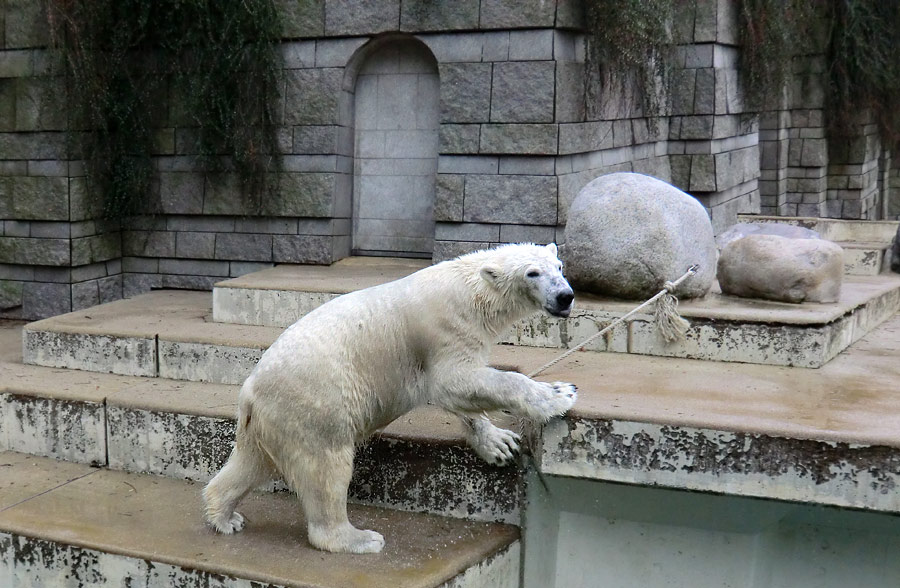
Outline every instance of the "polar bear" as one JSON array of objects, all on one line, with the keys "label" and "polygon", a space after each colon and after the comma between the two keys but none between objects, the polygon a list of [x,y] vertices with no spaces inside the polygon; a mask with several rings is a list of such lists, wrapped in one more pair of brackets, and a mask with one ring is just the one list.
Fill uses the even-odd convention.
[{"label": "polar bear", "polygon": [[350,293],[322,305],[293,324],[266,351],[240,390],[236,445],[226,464],[203,490],[206,521],[217,531],[228,534],[242,530],[245,520],[234,508],[249,490],[279,475],[300,498],[307,520],[309,542],[316,548],[336,552],[371,553],[381,551],[385,539],[376,531],[355,529],[348,520],[346,503],[356,446],[377,430],[417,406],[430,402],[462,417],[468,428],[468,442],[483,459],[499,464],[512,457],[518,447],[518,435],[494,426],[482,412],[501,410],[542,422],[566,412],[576,402],[576,387],[567,383],[539,383],[519,373],[496,370],[486,366],[493,343],[513,322],[539,310],[564,318],[569,315],[575,295],[562,273],[556,245],[511,244],[469,254],[421,270],[396,281]]}]

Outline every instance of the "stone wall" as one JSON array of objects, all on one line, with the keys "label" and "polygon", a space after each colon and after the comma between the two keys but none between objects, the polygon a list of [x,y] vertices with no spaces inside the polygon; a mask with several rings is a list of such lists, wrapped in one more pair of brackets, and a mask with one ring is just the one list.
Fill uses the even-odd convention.
[{"label": "stone wall", "polygon": [[[210,289],[215,282],[279,263],[329,263],[351,254],[363,176],[383,166],[362,133],[367,123],[355,89],[361,70],[386,83],[392,75],[370,59],[379,51],[414,46],[438,71],[437,156],[405,144],[408,160],[390,162],[396,179],[428,172],[409,185],[429,186],[434,227],[433,258],[439,260],[503,241],[561,242],[569,204],[583,185],[601,174],[626,170],[657,176],[693,194],[709,210],[715,229],[722,230],[742,212],[868,218],[897,213],[898,165],[879,144],[871,120],[859,119],[859,140],[834,145],[827,140],[823,116],[824,61],[814,50],[796,62],[794,83],[780,109],[758,115],[744,105],[738,68],[737,0],[703,0],[680,4],[674,28],[678,44],[671,115],[652,122],[645,117],[636,98],[607,90],[598,103],[585,99],[585,40],[580,1],[514,0],[279,0],[284,18],[281,54],[285,80],[278,109],[278,143],[283,166],[273,179],[274,190],[259,202],[246,202],[233,175],[203,176],[196,162],[196,131],[181,113],[176,96],[169,97],[167,121],[156,136],[154,192],[145,215],[118,225],[103,221],[99,205],[87,199],[82,164],[65,151],[66,112],[49,98],[62,90],[50,73],[46,22],[40,1],[8,0],[2,6],[0,65],[0,316],[38,318],[158,288]],[[397,195],[401,209],[421,207],[417,186]],[[373,126],[396,144],[404,134]],[[375,180],[383,193],[390,197],[391,181]],[[396,172],[412,160],[421,170]],[[403,127],[402,110],[388,124]],[[397,226],[403,219],[372,219]]]}]

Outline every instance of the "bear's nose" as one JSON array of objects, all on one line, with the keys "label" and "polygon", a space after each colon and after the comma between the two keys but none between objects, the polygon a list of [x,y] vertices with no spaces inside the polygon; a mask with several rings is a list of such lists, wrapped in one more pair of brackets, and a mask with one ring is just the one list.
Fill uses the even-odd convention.
[{"label": "bear's nose", "polygon": [[574,299],[574,294],[571,292],[565,292],[557,295],[556,300],[557,303],[560,308],[568,308],[571,304]]}]

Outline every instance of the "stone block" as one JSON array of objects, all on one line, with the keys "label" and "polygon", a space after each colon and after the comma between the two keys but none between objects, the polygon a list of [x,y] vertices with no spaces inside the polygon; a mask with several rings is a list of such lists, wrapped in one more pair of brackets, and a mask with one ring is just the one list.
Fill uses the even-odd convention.
[{"label": "stone block", "polygon": [[206,276],[228,276],[229,270],[229,265],[227,261],[219,261],[172,259],[161,259],[159,263],[159,272],[162,274],[168,274]]},{"label": "stone block", "polygon": [[85,282],[90,280],[94,280],[107,275],[105,262],[98,262],[71,268],[71,280],[73,283],[78,282]]},{"label": "stone block", "polygon": [[282,67],[286,69],[298,69],[315,67],[316,63],[316,41],[294,41],[292,42],[284,42],[279,45],[279,50],[281,55]]},{"label": "stone block", "polygon": [[484,124],[482,128],[480,140],[480,152],[485,153],[529,155],[549,155],[556,154],[558,126],[551,124]]},{"label": "stone block", "polygon": [[204,175],[200,173],[159,172],[159,183],[161,211],[166,214],[201,214],[203,210],[204,186]]},{"label": "stone block", "polygon": [[64,177],[25,176],[26,177],[8,176],[0,178],[0,218],[24,220],[69,221],[69,179]]},{"label": "stone block", "polygon": [[23,301],[23,297],[24,283],[20,281],[4,280],[0,278],[0,311],[21,306]]},{"label": "stone block", "polygon": [[326,125],[322,126],[297,126],[293,128],[293,142],[292,149],[293,153],[302,154],[334,154],[338,153],[337,135],[339,127],[331,125]]},{"label": "stone block", "polygon": [[207,215],[234,215],[251,214],[257,211],[255,204],[243,191],[240,179],[236,173],[216,173],[206,175],[203,192],[203,213]]},{"label": "stone block", "polygon": [[67,222],[30,222],[30,236],[38,238],[66,238],[70,237],[70,224]]},{"label": "stone block", "polygon": [[484,29],[540,28],[552,28],[555,23],[555,11],[557,3],[544,0],[481,0],[479,26]]},{"label": "stone block", "polygon": [[613,147],[613,130],[611,121],[596,121],[590,122],[559,125],[559,154],[581,153],[606,149]]},{"label": "stone block", "polygon": [[634,144],[634,139],[632,126],[630,120],[617,120],[613,122],[613,147],[626,147]]},{"label": "stone block", "polygon": [[510,156],[506,157],[501,157],[499,163],[499,173],[506,175],[555,175],[556,159],[552,157]]},{"label": "stone block", "polygon": [[439,153],[444,154],[471,154],[478,153],[479,148],[480,126],[476,124],[445,124],[440,124],[439,133]]},{"label": "stone block", "polygon": [[555,64],[551,61],[537,62],[506,62],[494,64],[490,106],[490,122],[510,122],[527,123],[550,122],[554,121],[555,87]]},{"label": "stone block", "polygon": [[464,185],[464,176],[460,175],[444,174],[437,174],[434,208],[434,216],[436,221],[457,222],[462,221],[463,215]]},{"label": "stone block", "polygon": [[292,0],[275,0],[281,26],[281,38],[317,37],[322,35],[324,31],[325,15],[325,0],[306,0],[302,1]]},{"label": "stone block", "polygon": [[805,166],[823,166],[828,164],[828,148],[826,139],[804,139],[802,142],[802,148],[800,158],[800,165]]},{"label": "stone block", "polygon": [[317,235],[275,235],[273,239],[273,262],[278,263],[293,263],[330,264],[333,260],[332,249],[333,237]]},{"label": "stone block", "polygon": [[272,261],[272,236],[263,234],[235,233],[225,233],[216,235],[215,250],[215,257],[222,260],[253,261]]},{"label": "stone block", "polygon": [[473,122],[486,122],[490,119],[491,105],[491,91],[492,65],[488,63],[441,63],[438,68],[441,81],[440,102],[440,122],[458,123]]},{"label": "stone block", "polygon": [[499,239],[500,243],[526,243],[545,244],[554,242],[556,230],[555,226],[522,225],[501,225]]},{"label": "stone block", "polygon": [[689,188],[690,192],[710,192],[716,190],[716,184],[715,161],[713,155],[691,155],[691,166]]},{"label": "stone block", "polygon": [[717,6],[718,0],[696,0],[693,34],[693,42],[698,43],[716,42],[717,37]]},{"label": "stone block", "polygon": [[26,282],[23,289],[23,309],[22,314],[23,318],[32,319],[45,318],[72,311],[70,284],[60,283]]},{"label": "stone block", "polygon": [[[280,218],[250,217],[249,218],[240,218],[235,220],[235,232],[240,233],[286,234],[298,234],[298,219]],[[331,234],[330,229],[332,221],[323,219],[318,219],[310,221],[304,221],[308,223],[324,224],[327,231],[319,234]]]},{"label": "stone block", "polygon": [[213,259],[215,256],[215,245],[216,237],[215,233],[201,232],[178,232],[176,235],[176,247],[175,256],[179,258],[202,259]]},{"label": "stone block", "polygon": [[123,277],[122,292],[122,296],[126,298],[149,292],[153,289],[158,289],[162,287],[162,276],[155,274],[146,274],[126,273]]},{"label": "stone block", "polygon": [[21,78],[33,75],[33,52],[29,50],[5,50],[0,52],[0,75],[4,80],[4,86],[14,101],[14,94],[16,86],[15,78]]},{"label": "stone block", "polygon": [[482,60],[486,62],[495,61],[507,61],[509,58],[509,45],[510,33],[506,31],[488,32],[482,35],[483,45]]},{"label": "stone block", "polygon": [[470,175],[465,177],[465,195],[463,221],[467,222],[556,225],[557,220],[557,183],[555,177],[541,176],[512,176]]},{"label": "stone block", "polygon": [[541,60],[549,60],[553,59],[553,30],[547,29],[541,30],[533,30],[511,31],[509,39],[509,60],[514,61]]},{"label": "stone block", "polygon": [[208,291],[213,289],[214,285],[222,280],[226,276],[210,276],[187,274],[161,274],[159,288],[170,289]]},{"label": "stone block", "polygon": [[686,115],[693,114],[695,96],[696,74],[697,70],[676,70],[673,74],[671,104],[671,115]]},{"label": "stone block", "polygon": [[433,262],[436,263],[447,260],[452,259],[471,252],[490,248],[498,244],[495,242],[475,242],[453,241],[436,241],[434,245]]},{"label": "stone block", "polygon": [[67,157],[66,133],[52,131],[48,132],[16,133],[0,133],[0,159],[28,159],[32,160],[45,159],[63,159]]},{"label": "stone block", "polygon": [[585,116],[585,67],[583,63],[565,62],[557,62],[556,67],[556,122],[572,122],[584,120]]},{"label": "stone block", "polygon": [[477,62],[482,61],[482,35],[474,33],[453,33],[451,34],[441,34],[419,35],[419,39],[426,44],[439,63],[466,62]]},{"label": "stone block", "polygon": [[438,163],[438,172],[444,174],[497,174],[499,165],[498,158],[491,156],[440,156]]},{"label": "stone block", "polygon": [[161,228],[170,231],[189,231],[212,232],[230,232],[234,230],[235,222],[234,218],[220,217],[180,216],[171,216],[165,219]]},{"label": "stone block", "polygon": [[279,175],[277,193],[268,195],[263,203],[263,213],[272,216],[320,217],[332,217],[336,174],[322,173],[283,173]]},{"label": "stone block", "polygon": [[79,310],[94,306],[100,303],[99,288],[96,280],[90,280],[90,281],[73,284],[71,289],[72,301],[72,311]]},{"label": "stone block", "polygon": [[0,263],[30,265],[67,266],[70,262],[70,244],[69,239],[45,239],[10,237],[0,237]]},{"label": "stone block", "polygon": [[174,257],[176,250],[175,246],[176,238],[176,233],[167,231],[122,231],[122,252],[124,256],[145,257]]},{"label": "stone block", "polygon": [[9,432],[1,437],[9,443],[1,446],[6,450],[97,466],[106,465],[106,424],[104,404],[100,402],[33,396],[29,394],[9,393],[0,396],[0,414],[6,413],[8,432],[0,428],[0,434]]},{"label": "stone block", "polygon": [[312,125],[334,124],[340,122],[338,105],[343,77],[343,68],[309,69],[289,70],[285,73],[286,81],[286,88],[284,102],[284,124],[295,125]]},{"label": "stone block", "polygon": [[16,110],[15,131],[32,131],[65,130],[66,126],[66,110],[58,105],[56,97],[64,93],[61,78],[26,78],[18,81],[16,85],[16,97],[15,104]]},{"label": "stone block", "polygon": [[227,384],[241,384],[262,356],[263,349],[165,340],[161,334],[159,341],[159,377],[191,381],[200,381]]},{"label": "stone block", "polygon": [[44,3],[31,0],[7,0],[5,8],[4,29],[4,46],[8,48],[35,47],[44,47],[50,44],[50,29],[47,25],[47,18]]},{"label": "stone block", "polygon": [[436,224],[435,233],[435,239],[441,241],[479,241],[498,242],[500,234],[500,225],[492,224],[466,223],[449,223],[441,222]]},{"label": "stone block", "polygon": [[465,30],[477,29],[479,17],[479,0],[459,0],[452,2],[435,2],[431,0],[402,0],[400,19],[400,30],[416,32],[426,31]]},{"label": "stone block", "polygon": [[74,266],[107,261],[121,256],[121,240],[118,232],[112,232],[80,238],[72,239],[71,244],[71,264]]},{"label": "stone block", "polygon": [[358,38],[338,39],[321,39],[316,41],[315,62],[315,67],[320,68],[342,68],[346,66],[350,59],[359,48],[366,42],[366,38]]},{"label": "stone block", "polygon": [[325,0],[325,34],[338,36],[369,35],[382,32],[400,30],[400,0]]},{"label": "stone block", "polygon": [[697,115],[712,114],[716,112],[716,70],[712,68],[705,68],[696,70],[693,114]]},{"label": "stone block", "polygon": [[3,235],[9,237],[29,237],[31,234],[31,222],[26,221],[8,220],[3,222]]}]

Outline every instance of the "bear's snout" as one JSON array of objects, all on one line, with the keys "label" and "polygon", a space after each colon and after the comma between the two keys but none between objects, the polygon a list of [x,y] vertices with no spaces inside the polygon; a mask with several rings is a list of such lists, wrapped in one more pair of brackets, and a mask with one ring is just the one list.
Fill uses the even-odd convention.
[{"label": "bear's snout", "polygon": [[569,307],[572,303],[574,299],[574,294],[571,292],[564,292],[557,295],[556,300],[557,304],[560,309],[565,309]]},{"label": "bear's snout", "polygon": [[553,300],[553,303],[547,310],[551,315],[559,317],[568,317],[571,311],[571,306],[574,299],[574,294],[571,289],[567,289],[559,292]]}]

